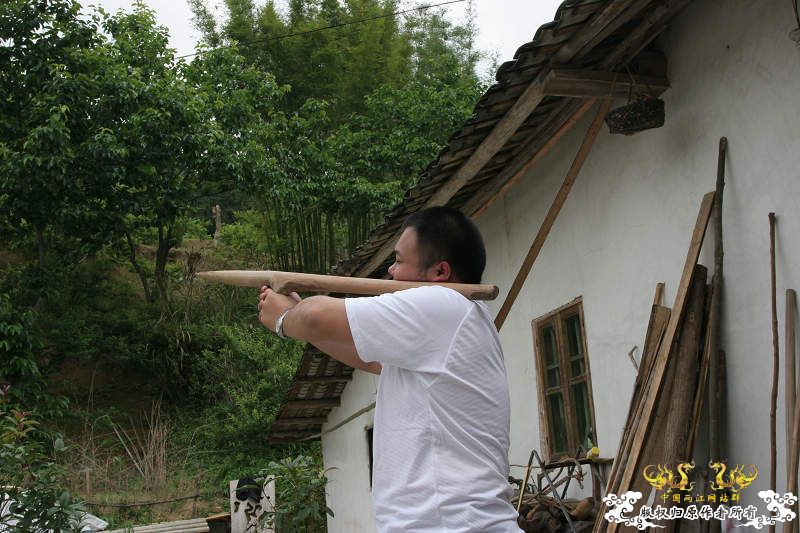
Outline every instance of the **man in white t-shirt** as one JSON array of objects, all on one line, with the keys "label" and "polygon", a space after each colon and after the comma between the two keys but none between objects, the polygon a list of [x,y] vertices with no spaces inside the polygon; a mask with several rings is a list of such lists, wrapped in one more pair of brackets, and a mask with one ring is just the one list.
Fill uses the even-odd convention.
[{"label": "man in white t-shirt", "polygon": [[[496,329],[485,304],[469,300],[453,290],[439,286],[427,286],[374,297],[339,299],[317,295],[301,301],[262,287],[259,305],[261,323],[279,335],[308,341],[327,354],[355,368],[380,374],[374,428],[373,498],[378,532],[518,532],[515,510],[509,502],[511,489],[508,483],[509,395],[503,356]],[[396,280],[479,283],[485,266],[485,252],[481,235],[471,221],[459,211],[443,206],[417,212],[406,219],[389,274]]]}]

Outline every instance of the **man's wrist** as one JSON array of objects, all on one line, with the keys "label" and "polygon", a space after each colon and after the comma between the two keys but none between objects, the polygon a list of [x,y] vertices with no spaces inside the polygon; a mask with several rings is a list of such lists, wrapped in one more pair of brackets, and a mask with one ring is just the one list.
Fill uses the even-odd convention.
[{"label": "man's wrist", "polygon": [[284,322],[285,318],[291,309],[291,307],[282,312],[278,317],[275,324],[275,332],[279,338],[284,339],[288,338],[284,331]]}]

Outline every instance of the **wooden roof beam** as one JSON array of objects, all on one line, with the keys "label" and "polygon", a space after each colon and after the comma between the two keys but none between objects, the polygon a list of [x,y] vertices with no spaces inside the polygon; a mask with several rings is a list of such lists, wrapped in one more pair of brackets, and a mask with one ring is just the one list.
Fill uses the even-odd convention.
[{"label": "wooden roof beam", "polygon": [[658,96],[669,88],[669,83],[666,77],[631,75],[624,73],[618,73],[587,70],[554,69],[552,80],[547,84],[545,91],[548,96],[559,96],[581,98],[627,98],[632,92],[634,96],[638,94],[647,94],[651,96]]}]

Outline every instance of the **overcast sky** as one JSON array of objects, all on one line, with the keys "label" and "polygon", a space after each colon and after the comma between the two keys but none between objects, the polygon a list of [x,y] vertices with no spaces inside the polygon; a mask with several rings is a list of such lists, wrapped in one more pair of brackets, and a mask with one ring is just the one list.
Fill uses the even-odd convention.
[{"label": "overcast sky", "polygon": [[[539,26],[553,20],[557,8],[562,0],[473,0],[479,34],[476,44],[480,50],[490,53],[496,53],[500,63],[512,59],[515,51],[522,44],[531,40]],[[155,11],[158,22],[169,28],[172,47],[177,50],[177,56],[192,53],[199,36],[192,23],[192,14],[185,0],[144,0]],[[87,0],[86,4],[98,5],[113,13],[120,9],[129,10],[134,0]],[[453,22],[463,21],[467,10],[468,1],[445,6]],[[416,1],[402,1],[401,6],[405,9],[415,6],[440,3],[445,0],[427,0],[422,2]],[[207,5],[211,6],[222,3],[216,0],[206,0]],[[224,17],[224,7],[220,14]]]}]

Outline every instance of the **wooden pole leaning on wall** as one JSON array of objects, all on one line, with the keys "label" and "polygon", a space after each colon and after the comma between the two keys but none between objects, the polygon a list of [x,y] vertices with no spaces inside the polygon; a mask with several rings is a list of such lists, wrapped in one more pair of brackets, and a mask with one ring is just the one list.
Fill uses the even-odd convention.
[{"label": "wooden pole leaning on wall", "polygon": [[[725,169],[728,143],[726,136],[719,139],[717,172],[715,188],[715,201],[712,215],[715,241],[714,254],[714,271],[711,284],[711,299],[709,303],[707,354],[704,354],[704,364],[700,366],[702,371],[707,367],[707,378],[703,378],[708,385],[709,393],[709,403],[708,407],[709,419],[709,456],[712,461],[722,460],[721,431],[722,396],[719,387],[719,359],[721,331],[721,310],[724,254],[723,247],[723,224],[722,220],[723,206],[723,195],[725,183]],[[711,531],[715,533],[720,530],[720,522],[711,520],[708,525]],[[692,435],[692,446],[694,442],[694,435]]]},{"label": "wooden pole leaning on wall", "polygon": [[[800,457],[800,412],[796,398],[797,381],[796,368],[796,311],[797,307],[796,292],[791,289],[786,289],[785,325],[786,399],[787,420],[786,424],[787,444],[787,455],[786,459],[787,471],[787,485],[786,490],[798,496],[798,461]],[[783,526],[783,533],[795,533],[797,529],[797,519],[789,522],[785,522]],[[792,510],[797,512],[797,504],[793,504]]]},{"label": "wooden pole leaning on wall", "polygon": [[[776,219],[774,213],[769,213],[770,241],[770,263],[771,297],[772,333],[773,343],[773,361],[772,384],[770,403],[770,476],[769,487],[776,487],[777,456],[776,445],[777,436],[776,425],[776,418],[779,372],[779,360],[777,306],[775,254],[775,227]],[[770,533],[774,533],[775,527],[773,523],[769,528]]]},{"label": "wooden pole leaning on wall", "polygon": [[611,107],[611,99],[602,102],[594,119],[589,128],[570,168],[545,217],[529,250],[495,319],[495,327],[500,330],[508,315],[535,261],[538,256],[551,229],[594,143],[602,127],[604,119]]}]

